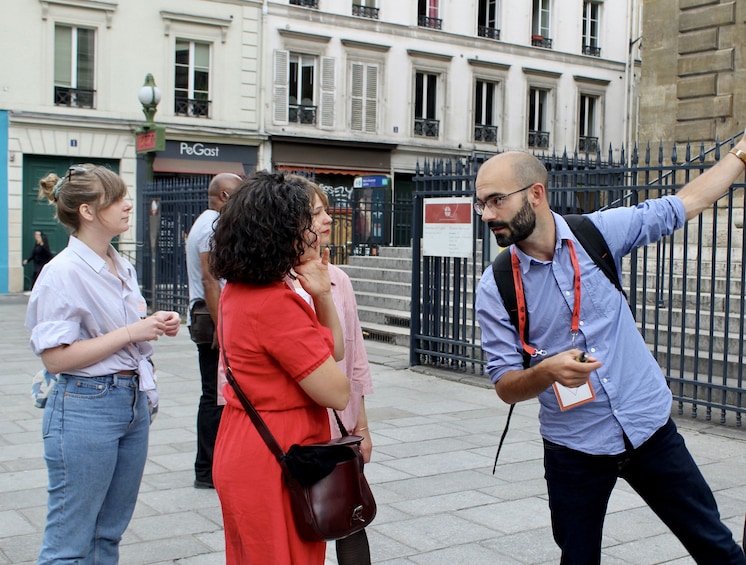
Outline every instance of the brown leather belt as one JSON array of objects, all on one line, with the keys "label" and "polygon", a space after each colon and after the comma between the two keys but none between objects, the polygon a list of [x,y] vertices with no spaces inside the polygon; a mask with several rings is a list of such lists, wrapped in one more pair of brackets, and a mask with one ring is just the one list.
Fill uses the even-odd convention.
[{"label": "brown leather belt", "polygon": [[124,376],[130,376],[135,375],[137,374],[136,370],[120,370],[122,371],[118,371],[114,374]]}]

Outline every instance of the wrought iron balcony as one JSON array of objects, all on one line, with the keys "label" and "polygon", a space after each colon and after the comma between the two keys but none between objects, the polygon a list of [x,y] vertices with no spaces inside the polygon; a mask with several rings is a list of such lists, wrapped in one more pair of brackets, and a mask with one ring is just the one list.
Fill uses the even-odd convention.
[{"label": "wrought iron balcony", "polygon": [[95,108],[95,90],[87,89],[78,89],[67,87],[62,87],[56,86],[54,92],[54,104],[58,106],[62,106],[82,108]]},{"label": "wrought iron balcony", "polygon": [[599,141],[598,137],[583,136],[579,136],[578,145],[578,151],[588,153],[595,153],[598,151],[598,147]]},{"label": "wrought iron balcony", "polygon": [[442,28],[442,19],[438,18],[434,18],[420,15],[418,18],[418,27],[424,27],[441,30]]},{"label": "wrought iron balcony", "polygon": [[299,6],[311,8],[318,8],[318,0],[290,0],[290,5],[294,5]]},{"label": "wrought iron balcony", "polygon": [[551,49],[552,47],[552,39],[544,37],[540,35],[532,35],[531,40],[531,45],[533,46],[546,48]]},{"label": "wrought iron balcony", "polygon": [[181,116],[198,117],[202,117],[209,118],[211,101],[207,100],[192,99],[181,97],[176,97],[175,100],[174,111],[175,115]]},{"label": "wrought iron balcony", "polygon": [[354,4],[352,6],[352,15],[357,16],[373,19],[379,19],[379,8],[365,6]]},{"label": "wrought iron balcony", "polygon": [[317,106],[307,105],[294,105],[292,104],[288,106],[288,119],[290,123],[295,123],[311,125],[315,125],[316,123]]},{"label": "wrought iron balcony", "polygon": [[414,129],[414,134],[418,136],[433,137],[439,137],[439,120],[420,118],[415,118]]},{"label": "wrought iron balcony", "polygon": [[475,124],[474,135],[474,142],[491,142],[493,143],[497,141],[498,126],[482,124]]},{"label": "wrought iron balcony", "polygon": [[591,56],[600,57],[601,55],[601,48],[596,46],[588,45],[583,45],[582,50],[582,54]]},{"label": "wrought iron balcony", "polygon": [[530,130],[528,134],[528,147],[539,148],[549,148],[549,140],[550,132],[544,131],[538,131]]},{"label": "wrought iron balcony", "polygon": [[500,39],[500,29],[492,27],[484,26],[479,25],[478,28],[478,36],[498,40]]}]

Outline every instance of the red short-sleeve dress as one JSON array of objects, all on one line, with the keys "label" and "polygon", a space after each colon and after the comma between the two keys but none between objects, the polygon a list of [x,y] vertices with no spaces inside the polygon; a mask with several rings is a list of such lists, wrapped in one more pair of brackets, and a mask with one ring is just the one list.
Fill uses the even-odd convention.
[{"label": "red short-sleeve dress", "polygon": [[[222,332],[226,354],[235,379],[261,415],[270,431],[285,451],[294,443],[302,444],[329,440],[330,432],[326,408],[315,403],[297,384],[333,354],[333,339],[330,331],[321,325],[309,305],[283,282],[259,287],[228,282],[221,294]],[[213,462],[213,479],[222,507],[226,545],[227,565],[323,565],[325,558],[325,542],[307,542],[298,536],[292,516],[289,495],[283,483],[280,466],[256,430],[229,384],[223,390],[226,401],[217,436]]]}]

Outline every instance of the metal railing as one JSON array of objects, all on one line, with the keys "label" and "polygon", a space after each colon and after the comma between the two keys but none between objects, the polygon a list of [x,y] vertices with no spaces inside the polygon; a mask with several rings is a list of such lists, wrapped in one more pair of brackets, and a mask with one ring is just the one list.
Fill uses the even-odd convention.
[{"label": "metal railing", "polygon": [[546,38],[540,35],[532,35],[531,40],[531,46],[546,48],[551,49],[552,47],[552,38]]},{"label": "metal railing", "polygon": [[313,105],[304,105],[290,104],[288,107],[288,120],[290,123],[309,124],[311,125],[316,124],[317,112],[317,106]]},{"label": "metal railing", "polygon": [[599,150],[599,141],[598,137],[588,136],[579,136],[578,141],[578,151],[582,152],[595,153]]},{"label": "metal railing", "polygon": [[497,140],[498,126],[493,125],[479,124],[475,124],[474,135],[474,141],[481,142],[490,142],[495,143]]},{"label": "metal railing", "polygon": [[54,93],[54,104],[58,106],[63,106],[83,108],[95,108],[95,97],[96,91],[91,89],[84,89],[55,86]]},{"label": "metal railing", "polygon": [[528,133],[528,138],[527,143],[528,147],[533,148],[538,148],[540,149],[549,147],[549,142],[550,132],[546,131],[542,131],[530,130]]},{"label": "metal railing", "polygon": [[210,118],[210,109],[211,101],[208,100],[194,99],[182,97],[175,97],[174,104],[174,113],[179,116],[202,117]]},{"label": "metal railing", "polygon": [[591,56],[600,57],[601,53],[601,48],[596,46],[590,45],[583,45],[582,50],[582,54]]},{"label": "metal railing", "polygon": [[478,36],[492,39],[499,40],[500,38],[500,29],[492,27],[480,25],[478,27]]},{"label": "metal railing", "polygon": [[414,135],[429,137],[439,137],[439,120],[423,118],[415,118],[414,127]]},{"label": "metal railing", "polygon": [[357,4],[352,4],[352,15],[362,17],[373,19],[379,19],[379,8],[359,5]]},{"label": "metal railing", "polygon": [[418,18],[418,27],[424,27],[438,30],[442,29],[442,19],[420,15]]},{"label": "metal railing", "polygon": [[[746,409],[746,382],[743,375],[746,344],[746,237],[743,230],[744,200],[742,191],[728,191],[714,206],[670,236],[634,251],[623,260],[623,280],[639,329],[668,380],[678,412],[740,425]],[[411,335],[411,363],[429,365],[483,376],[485,359],[480,347],[480,332],[474,316],[474,301],[479,278],[489,259],[490,233],[475,216],[472,259],[420,256],[422,232],[422,199],[435,196],[473,196],[477,161],[459,160],[426,162],[416,170],[414,200]],[[611,147],[606,158],[599,151],[594,155],[540,155],[550,175],[549,197],[552,209],[559,213],[586,212],[617,206],[635,205],[647,199],[675,193],[679,188],[711,166],[734,142],[730,139],[708,150],[687,145],[684,163],[679,161],[675,145],[669,159],[664,159],[662,143],[656,161],[649,146],[641,152],[635,146],[628,162],[623,149],[616,160]],[[743,180],[733,186],[743,188]]]},{"label": "metal railing", "polygon": [[299,6],[311,8],[318,8],[318,0],[290,0],[290,5],[294,5]]}]

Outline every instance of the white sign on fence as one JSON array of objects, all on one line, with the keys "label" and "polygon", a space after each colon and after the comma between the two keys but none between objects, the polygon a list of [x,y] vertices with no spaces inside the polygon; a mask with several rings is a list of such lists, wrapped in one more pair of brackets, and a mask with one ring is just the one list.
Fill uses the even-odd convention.
[{"label": "white sign on fence", "polygon": [[423,199],[423,242],[422,253],[426,256],[453,257],[468,258],[472,256],[473,243],[472,210],[472,197],[440,197]]}]

